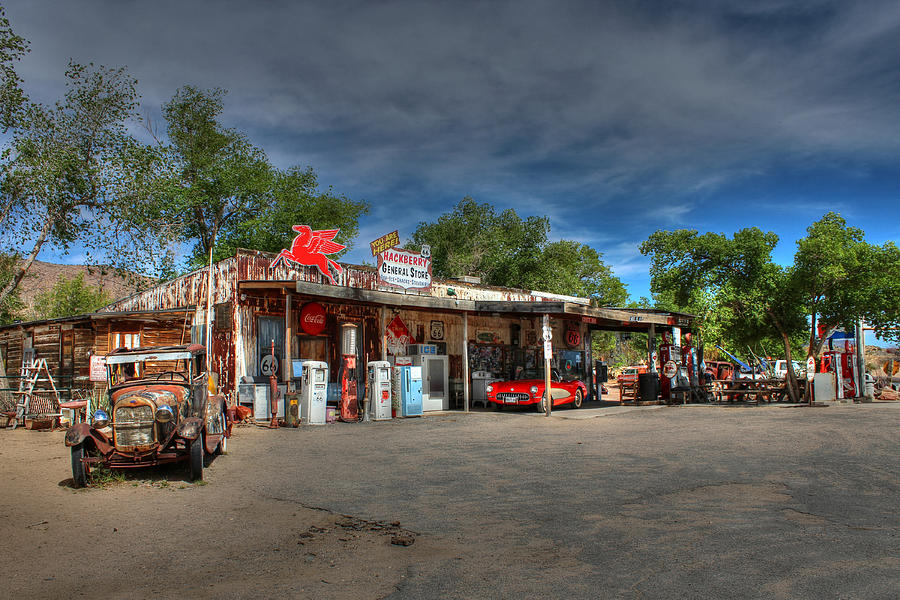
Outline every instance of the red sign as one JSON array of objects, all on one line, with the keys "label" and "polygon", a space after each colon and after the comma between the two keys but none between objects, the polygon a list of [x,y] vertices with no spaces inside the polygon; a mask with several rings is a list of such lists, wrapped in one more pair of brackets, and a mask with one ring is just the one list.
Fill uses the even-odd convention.
[{"label": "red sign", "polygon": [[397,314],[387,327],[385,334],[388,351],[394,356],[406,354],[407,346],[415,342],[403,321]]},{"label": "red sign", "polygon": [[325,329],[325,311],[321,304],[314,302],[310,302],[303,306],[300,315],[300,325],[303,331],[310,335],[318,335]]},{"label": "red sign", "polygon": [[333,268],[339,275],[342,271],[341,266],[335,261],[325,256],[343,250],[347,247],[332,240],[339,233],[339,229],[313,231],[308,225],[296,225],[291,228],[300,235],[294,238],[290,250],[282,250],[277,257],[271,264],[270,268],[274,268],[281,262],[285,260],[307,266],[314,266],[334,284],[336,283],[329,267]]},{"label": "red sign", "polygon": [[566,344],[570,347],[576,347],[580,344],[581,340],[581,335],[579,331],[574,329],[569,329],[566,333],[565,338]]}]

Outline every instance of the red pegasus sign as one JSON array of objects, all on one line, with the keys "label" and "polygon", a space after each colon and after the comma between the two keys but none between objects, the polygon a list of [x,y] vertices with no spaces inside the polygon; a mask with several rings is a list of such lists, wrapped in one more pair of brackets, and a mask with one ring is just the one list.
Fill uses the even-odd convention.
[{"label": "red pegasus sign", "polygon": [[308,225],[296,225],[291,228],[299,234],[294,238],[290,250],[283,249],[269,267],[274,268],[281,262],[286,259],[291,262],[307,266],[314,266],[334,284],[336,283],[329,267],[333,268],[339,275],[342,271],[341,265],[326,256],[343,250],[347,247],[332,240],[338,233],[340,229],[313,231]]}]

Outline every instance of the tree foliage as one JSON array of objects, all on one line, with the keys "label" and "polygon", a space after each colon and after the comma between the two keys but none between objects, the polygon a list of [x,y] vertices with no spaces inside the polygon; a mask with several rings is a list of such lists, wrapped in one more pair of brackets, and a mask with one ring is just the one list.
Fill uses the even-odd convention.
[{"label": "tree foliage", "polygon": [[223,231],[213,254],[218,258],[232,256],[237,248],[241,247],[273,252],[289,247],[296,233],[290,227],[295,224],[308,224],[314,229],[341,229],[335,240],[350,248],[359,231],[359,217],[369,212],[368,203],[349,199],[345,196],[336,194],[331,187],[322,192],[318,186],[317,176],[312,168],[291,167],[285,170],[273,170],[269,200],[262,211],[245,219],[228,224]]},{"label": "tree foliage", "polygon": [[708,339],[707,327],[717,336],[729,340],[737,347],[771,342],[773,337],[782,341],[786,359],[791,360],[791,348],[800,344],[804,333],[808,341],[807,356],[818,356],[824,337],[817,336],[817,322],[828,332],[841,325],[849,329],[861,319],[873,324],[881,333],[897,335],[896,327],[900,325],[900,304],[896,299],[900,290],[900,251],[892,242],[879,246],[866,243],[863,230],[848,226],[840,214],[829,212],[807,229],[807,236],[798,241],[793,264],[787,267],[776,265],[770,256],[778,241],[774,233],[752,228],[740,230],[730,239],[722,234],[707,233],[700,235],[694,230],[656,231],[641,247],[641,253],[651,256],[651,290],[681,308],[696,311],[703,319],[704,337]]},{"label": "tree foliage", "polygon": [[233,255],[234,249],[240,246],[275,252],[289,246],[294,234],[290,227],[295,224],[307,224],[315,229],[341,228],[338,240],[349,248],[358,230],[358,217],[368,211],[367,204],[336,195],[331,189],[321,193],[314,170],[297,167],[281,170],[272,167],[264,151],[257,147],[242,133],[224,126],[221,121],[225,91],[220,89],[204,90],[186,85],[163,107],[169,141],[165,147],[173,172],[168,187],[168,198],[161,198],[158,207],[165,221],[178,225],[181,239],[193,244],[192,266],[205,264],[213,247],[215,260]]},{"label": "tree foliage", "polygon": [[61,276],[51,288],[38,294],[35,298],[35,311],[39,319],[48,319],[79,315],[91,313],[111,302],[111,296],[101,288],[85,283],[83,272],[72,278],[66,278]]},{"label": "tree foliage", "polygon": [[137,117],[138,98],[135,79],[124,70],[71,63],[65,73],[67,84],[64,96],[52,106],[25,100],[12,116],[9,140],[3,162],[2,199],[3,253],[24,257],[24,261],[0,292],[0,304],[13,292],[46,244],[66,253],[75,244],[87,255],[87,262],[102,262],[117,268],[151,269],[160,255],[158,246],[150,241],[159,238],[162,230],[144,220],[148,189],[158,157],[134,139],[127,128]]},{"label": "tree foliage", "polygon": [[[753,345],[767,338],[776,337],[781,339],[787,360],[791,360],[791,337],[807,329],[802,303],[792,284],[791,271],[774,263],[771,254],[778,241],[777,235],[754,227],[737,231],[730,240],[725,234],[707,233],[701,235],[695,230],[657,231],[639,248],[643,255],[651,255],[651,289],[654,293],[668,295],[678,306],[689,306],[707,294],[715,307],[714,316],[718,325],[738,346]],[[796,381],[789,370],[792,397],[797,398]]]},{"label": "tree foliage", "polygon": [[[20,298],[18,291],[14,289],[10,294],[6,295],[0,303],[0,325],[6,325],[15,322],[24,306],[24,304]],[[0,254],[0,287],[5,286],[10,282],[15,275],[18,259],[14,256]]]},{"label": "tree foliage", "polygon": [[431,246],[434,275],[438,277],[479,276],[485,284],[536,290],[592,298],[601,305],[622,305],[627,298],[625,286],[602,261],[600,253],[588,246],[571,240],[549,241],[550,225],[546,217],[529,216],[523,219],[511,208],[497,213],[492,205],[478,202],[466,196],[451,211],[440,216],[436,221],[419,223],[406,247],[414,250],[426,244]]},{"label": "tree foliage", "polygon": [[862,229],[847,226],[846,220],[838,213],[830,212],[807,228],[807,236],[799,241],[794,264],[794,284],[810,318],[810,355],[818,356],[826,336],[816,339],[819,328],[829,333],[839,326],[850,332],[861,318],[876,326],[886,336],[897,335],[897,331],[888,329],[900,323],[900,304],[896,300],[900,286],[900,252],[893,242],[878,246],[867,243]]}]

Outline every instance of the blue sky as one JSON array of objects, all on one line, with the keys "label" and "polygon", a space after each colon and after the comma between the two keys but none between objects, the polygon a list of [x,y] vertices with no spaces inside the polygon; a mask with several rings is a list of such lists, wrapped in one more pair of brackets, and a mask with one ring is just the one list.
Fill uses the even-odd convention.
[{"label": "blue sky", "polygon": [[312,165],[325,187],[372,204],[349,262],[367,261],[368,241],[396,228],[407,237],[419,221],[434,219],[466,195],[526,215],[548,215],[554,238],[576,239],[599,250],[635,298],[649,293],[648,261],[637,252],[638,245],[656,229],[688,228],[729,233],[750,225],[777,232],[782,239],[775,258],[788,263],[807,226],[830,210],[838,211],[876,243],[900,238],[900,4],[895,2],[761,1],[509,2],[177,2],[12,0],[4,3],[15,30],[32,42],[32,51],[20,67],[31,95],[48,100],[59,96],[67,59],[126,67],[138,78],[146,114],[158,124],[160,107],[182,84],[226,88],[226,124],[243,131],[279,166]]}]

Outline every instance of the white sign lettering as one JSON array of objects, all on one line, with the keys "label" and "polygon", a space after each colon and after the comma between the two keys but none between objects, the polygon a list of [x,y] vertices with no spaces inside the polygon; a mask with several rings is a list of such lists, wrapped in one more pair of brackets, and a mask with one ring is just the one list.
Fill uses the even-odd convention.
[{"label": "white sign lettering", "polygon": [[380,284],[407,289],[426,290],[431,287],[432,279],[432,261],[429,255],[399,249],[391,248],[378,255],[378,279]]}]

